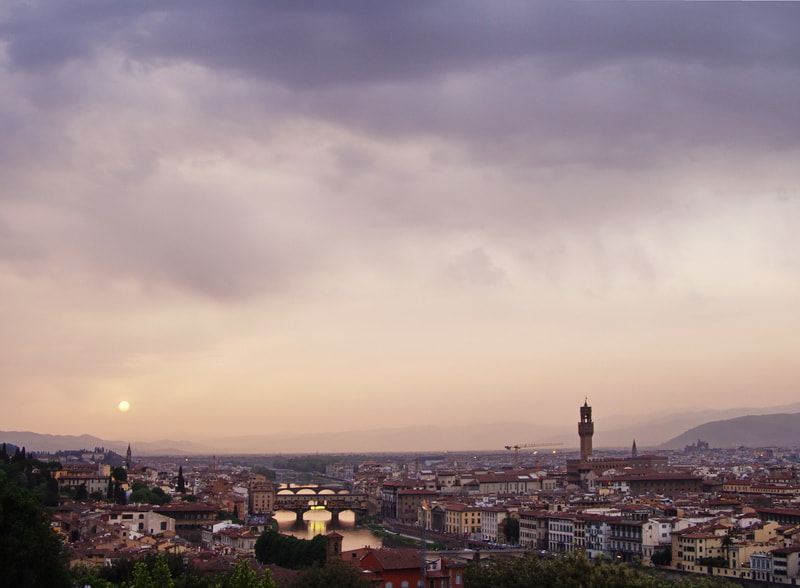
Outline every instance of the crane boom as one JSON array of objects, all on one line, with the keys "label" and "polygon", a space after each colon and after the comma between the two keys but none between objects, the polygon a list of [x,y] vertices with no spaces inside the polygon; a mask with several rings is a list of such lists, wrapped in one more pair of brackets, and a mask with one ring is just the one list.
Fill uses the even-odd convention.
[{"label": "crane boom", "polygon": [[564,443],[526,443],[522,444],[508,445],[504,446],[506,450],[514,450],[514,469],[517,470],[519,469],[519,453],[520,449],[525,448],[532,448],[551,447],[560,446]]}]

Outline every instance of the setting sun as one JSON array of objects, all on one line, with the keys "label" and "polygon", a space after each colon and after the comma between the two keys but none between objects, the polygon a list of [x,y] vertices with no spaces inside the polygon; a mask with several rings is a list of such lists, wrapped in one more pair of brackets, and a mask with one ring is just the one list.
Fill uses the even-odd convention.
[{"label": "setting sun", "polygon": [[129,410],[130,406],[129,402],[124,400],[119,403],[118,407],[121,412],[126,412]]}]

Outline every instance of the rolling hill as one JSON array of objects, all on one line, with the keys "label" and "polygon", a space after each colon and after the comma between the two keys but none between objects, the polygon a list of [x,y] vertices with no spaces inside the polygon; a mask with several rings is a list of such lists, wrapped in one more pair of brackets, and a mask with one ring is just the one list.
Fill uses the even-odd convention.
[{"label": "rolling hill", "polygon": [[708,442],[711,447],[724,448],[744,446],[753,447],[767,447],[771,446],[794,447],[800,446],[800,413],[779,413],[781,414],[750,415],[729,419],[708,422],[690,429],[664,443],[660,448],[667,449],[680,449],[699,439]]}]

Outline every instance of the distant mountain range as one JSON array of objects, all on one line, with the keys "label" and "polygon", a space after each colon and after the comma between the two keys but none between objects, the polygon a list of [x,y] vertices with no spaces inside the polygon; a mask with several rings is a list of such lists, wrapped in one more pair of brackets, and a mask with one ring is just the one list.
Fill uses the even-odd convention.
[{"label": "distant mountain range", "polygon": [[[516,422],[478,423],[467,425],[432,425],[338,432],[268,434],[186,440],[130,441],[135,455],[239,454],[391,452],[429,452],[501,449],[507,445],[537,442],[562,443],[560,450],[575,449],[578,444],[576,421],[555,427]],[[635,439],[640,450],[651,448],[680,448],[700,438],[710,443],[712,447],[790,445],[800,444],[800,403],[777,407],[692,411],[655,415],[622,416],[595,414],[595,431],[594,444],[596,448],[628,448]],[[129,441],[107,440],[92,436],[48,435],[30,432],[0,431],[0,442],[9,442],[32,451],[55,451],[59,449],[90,449],[104,447],[124,454]]]},{"label": "distant mountain range", "polygon": [[[129,442],[121,441],[106,440],[90,435],[57,435],[43,434],[25,431],[0,431],[0,443],[7,442],[21,447],[25,447],[27,451],[35,451],[54,452],[60,450],[75,450],[86,449],[90,451],[97,447],[103,447],[124,455]],[[209,447],[201,444],[183,441],[173,441],[166,440],[151,442],[135,442],[140,454],[163,455],[190,453],[213,453]]]},{"label": "distant mountain range", "polygon": [[779,446],[787,447],[800,446],[800,413],[778,413],[780,414],[749,415],[731,419],[709,422],[693,428],[673,438],[661,446],[666,449],[680,449],[700,439],[708,443],[713,448],[726,448],[743,446],[754,447]]}]

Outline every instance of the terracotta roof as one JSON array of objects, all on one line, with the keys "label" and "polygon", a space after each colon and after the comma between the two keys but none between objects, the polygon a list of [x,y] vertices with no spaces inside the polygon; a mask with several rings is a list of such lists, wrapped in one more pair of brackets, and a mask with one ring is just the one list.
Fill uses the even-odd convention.
[{"label": "terracotta roof", "polygon": [[419,568],[420,564],[419,554],[417,550],[409,549],[377,549],[373,550],[362,559],[362,563],[370,554],[375,557],[382,569],[387,570],[393,570]]}]

